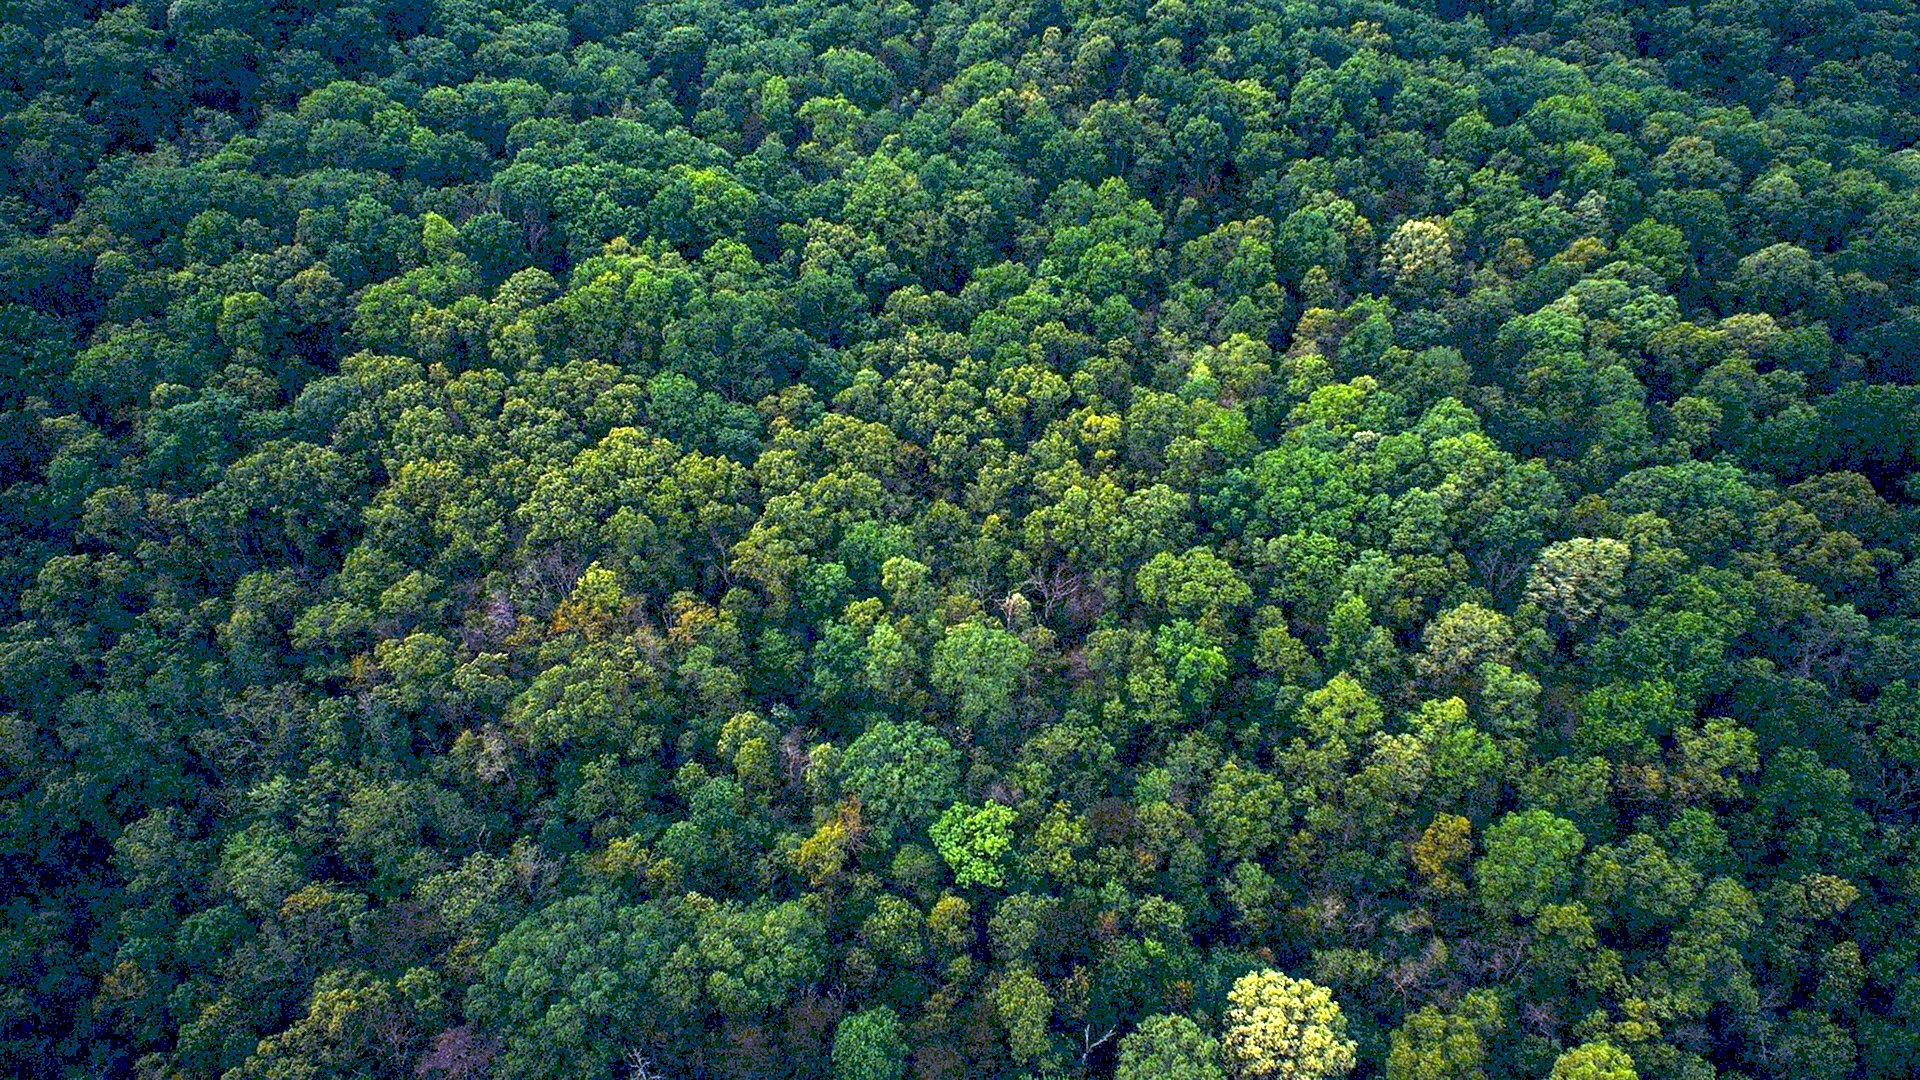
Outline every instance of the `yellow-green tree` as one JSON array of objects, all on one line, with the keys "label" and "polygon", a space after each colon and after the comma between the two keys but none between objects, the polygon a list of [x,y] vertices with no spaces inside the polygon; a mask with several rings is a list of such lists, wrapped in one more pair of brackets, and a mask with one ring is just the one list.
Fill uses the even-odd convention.
[{"label": "yellow-green tree", "polygon": [[1314,1080],[1344,1076],[1356,1066],[1357,1043],[1347,1037],[1347,1020],[1328,989],[1308,980],[1292,978],[1279,971],[1268,969],[1243,975],[1229,991],[1224,1051],[1231,1074],[1240,1080]]},{"label": "yellow-green tree", "polygon": [[1623,1050],[1610,1043],[1602,1041],[1585,1043],[1561,1054],[1555,1062],[1549,1080],[1640,1080],[1632,1058]]}]

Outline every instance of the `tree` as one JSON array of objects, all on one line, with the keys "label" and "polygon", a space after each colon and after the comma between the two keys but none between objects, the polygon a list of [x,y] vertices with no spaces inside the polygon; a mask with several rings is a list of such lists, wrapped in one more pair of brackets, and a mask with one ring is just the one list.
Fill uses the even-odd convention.
[{"label": "tree", "polygon": [[1836,1080],[1853,1074],[1857,1056],[1855,1041],[1845,1029],[1823,1014],[1807,1010],[1794,1010],[1783,1025],[1779,1051],[1786,1067],[1809,1080]]},{"label": "tree", "polygon": [[610,1068],[625,1046],[644,1045],[651,1031],[674,1030],[674,995],[663,983],[667,952],[692,929],[657,906],[623,906],[610,894],[589,892],[547,906],[503,934],[481,961],[480,976],[465,999],[468,1015],[501,1038],[500,1064],[522,1076],[554,1078]]},{"label": "tree", "polygon": [[392,1070],[412,1058],[444,1005],[439,999],[439,978],[428,968],[413,968],[393,982],[353,969],[328,971],[317,980],[304,1016],[282,1033],[264,1040],[238,1072],[243,1076],[268,1076],[308,1074],[341,1075],[378,1063]]},{"label": "tree", "polygon": [[1482,905],[1495,915],[1526,916],[1537,914],[1543,905],[1561,899],[1572,885],[1575,861],[1586,841],[1574,824],[1541,809],[1509,813],[1487,828],[1483,843],[1485,854],[1474,863],[1475,888]]},{"label": "tree", "polygon": [[1143,602],[1151,607],[1163,609],[1174,618],[1191,620],[1218,638],[1228,638],[1233,616],[1252,602],[1252,593],[1242,576],[1228,563],[1206,548],[1194,548],[1179,556],[1164,552],[1155,556],[1136,574],[1135,583]]},{"label": "tree", "polygon": [[1423,635],[1425,650],[1419,660],[1420,670],[1429,677],[1447,684],[1459,679],[1483,663],[1511,664],[1514,658],[1515,640],[1510,621],[1499,613],[1477,604],[1468,603],[1442,613],[1429,623]]},{"label": "tree", "polygon": [[937,851],[952,871],[958,884],[998,888],[1005,883],[1004,860],[1012,845],[1013,839],[1010,827],[1017,815],[1011,808],[996,804],[980,807],[955,802],[931,826],[930,833]]},{"label": "tree", "polygon": [[693,946],[705,976],[702,982],[707,1002],[727,1017],[749,1020],[774,1013],[823,976],[825,932],[814,896],[772,904],[763,898],[747,906],[736,902],[715,903],[699,914]]},{"label": "tree", "polygon": [[1673,858],[1649,835],[1637,831],[1620,844],[1597,846],[1584,860],[1582,893],[1590,907],[1625,925],[1635,935],[1651,934],[1680,917],[1691,906],[1702,890],[1703,878],[1690,864]]},{"label": "tree", "polygon": [[1466,818],[1450,814],[1437,815],[1418,840],[1409,846],[1409,859],[1425,880],[1426,888],[1439,897],[1464,896],[1467,890],[1456,866],[1465,862],[1472,853],[1471,824]]},{"label": "tree", "polygon": [[830,1058],[835,1080],[901,1080],[905,1073],[907,1049],[897,1014],[890,1008],[880,1006],[861,1011],[842,1019],[835,1031]]},{"label": "tree", "polygon": [[922,723],[881,720],[866,729],[838,758],[836,772],[842,790],[860,799],[862,812],[876,832],[876,841],[917,832],[936,812],[952,804],[959,778],[960,755],[942,736]]},{"label": "tree", "polygon": [[1607,1042],[1587,1042],[1562,1053],[1556,1060],[1548,1080],[1640,1080],[1633,1060],[1626,1052]]},{"label": "tree", "polygon": [[1052,996],[1030,967],[1018,964],[1005,974],[993,988],[991,995],[995,1013],[1006,1034],[1009,1049],[1017,1062],[1030,1063],[1046,1054],[1051,1044],[1047,1033],[1055,1003]]},{"label": "tree", "polygon": [[1577,631],[1594,618],[1605,606],[1621,598],[1631,551],[1623,541],[1605,538],[1578,538],[1551,544],[1542,550],[1528,578],[1526,593],[1527,599],[1538,604],[1570,630]]},{"label": "tree", "polygon": [[1436,291],[1448,289],[1457,273],[1452,241],[1443,222],[1410,218],[1397,227],[1382,247],[1381,268],[1403,294],[1416,299],[1427,299]]},{"label": "tree", "polygon": [[1742,301],[1750,307],[1782,315],[1800,312],[1816,318],[1832,309],[1838,298],[1831,271],[1804,248],[1780,242],[1741,259],[1731,283]]},{"label": "tree", "polygon": [[1278,779],[1263,771],[1242,766],[1239,762],[1230,761],[1218,771],[1214,783],[1202,799],[1198,816],[1210,835],[1223,860],[1232,861],[1255,857],[1274,848],[1280,832],[1289,816],[1286,794]]},{"label": "tree", "polygon": [[1486,1080],[1487,1039],[1500,1027],[1499,1001],[1486,990],[1476,990],[1463,997],[1453,1009],[1445,1010],[1431,1004],[1408,1016],[1405,1022],[1392,1033],[1386,1065],[1387,1080]]},{"label": "tree", "polygon": [[1114,1080],[1226,1080],[1220,1065],[1220,1046],[1217,1040],[1203,1032],[1191,1019],[1182,1015],[1157,1014],[1144,1019],[1135,1030],[1120,1040]]},{"label": "tree", "polygon": [[1355,1068],[1357,1044],[1347,1037],[1347,1020],[1328,990],[1306,979],[1294,979],[1270,968],[1239,977],[1229,992],[1223,1048],[1230,1073],[1246,1080],[1308,1080],[1344,1076]]},{"label": "tree", "polygon": [[956,721],[963,732],[971,732],[976,725],[989,720],[1001,723],[1008,718],[1014,693],[1033,661],[1033,650],[1027,643],[1004,630],[978,622],[967,622],[950,630],[933,649],[930,677],[934,687],[952,701]]}]

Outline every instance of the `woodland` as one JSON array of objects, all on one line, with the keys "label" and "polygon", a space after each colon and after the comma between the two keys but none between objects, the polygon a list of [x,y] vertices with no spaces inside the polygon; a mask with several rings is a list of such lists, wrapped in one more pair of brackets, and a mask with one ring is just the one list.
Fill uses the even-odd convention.
[{"label": "woodland", "polygon": [[1920,1057],[1920,16],[1913,0],[431,0],[0,1],[0,1073],[35,1080],[1900,1080]]}]

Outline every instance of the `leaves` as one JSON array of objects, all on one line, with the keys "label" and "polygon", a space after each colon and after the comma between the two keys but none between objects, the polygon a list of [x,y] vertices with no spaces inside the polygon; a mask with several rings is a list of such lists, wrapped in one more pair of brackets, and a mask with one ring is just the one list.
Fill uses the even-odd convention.
[{"label": "leaves", "polygon": [[[1920,280],[1910,6],[1829,4],[1805,16],[1687,0],[1591,10],[1493,3],[1044,5],[268,4],[183,0],[166,5],[10,5],[0,25],[0,461],[0,872],[10,884],[0,956],[0,1071],[10,1075],[965,1076],[1906,1076],[1914,1053],[1914,828],[1920,808],[1916,390]],[[1329,990],[1273,970],[1306,962]]]},{"label": "leaves", "polygon": [[948,808],[931,827],[930,833],[940,856],[946,861],[959,884],[999,888],[1005,883],[1004,859],[1013,843],[1010,827],[1017,815],[1011,808],[999,805],[980,807],[957,803]]},{"label": "leaves", "polygon": [[1236,980],[1229,994],[1223,1048],[1232,1075],[1259,1080],[1274,1078],[1309,1080],[1347,1075],[1356,1065],[1356,1044],[1346,1037],[1347,1020],[1327,989],[1305,979],[1294,979],[1271,969],[1247,974]]}]

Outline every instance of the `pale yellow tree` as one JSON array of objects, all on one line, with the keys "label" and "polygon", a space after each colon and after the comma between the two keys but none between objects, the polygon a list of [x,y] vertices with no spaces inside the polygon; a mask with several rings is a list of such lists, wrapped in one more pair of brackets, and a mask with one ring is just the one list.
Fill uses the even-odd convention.
[{"label": "pale yellow tree", "polygon": [[1347,1037],[1347,1020],[1326,987],[1270,969],[1250,973],[1237,980],[1229,993],[1223,1051],[1230,1071],[1237,1080],[1316,1080],[1344,1076],[1355,1067],[1357,1044]]},{"label": "pale yellow tree", "polygon": [[1411,219],[1399,225],[1381,249],[1380,267],[1400,289],[1413,293],[1424,293],[1445,287],[1458,273],[1452,239],[1444,223],[1430,219]]},{"label": "pale yellow tree", "polygon": [[1628,544],[1616,539],[1580,537],[1548,545],[1543,549],[1529,577],[1526,597],[1571,627],[1577,628],[1590,620],[1608,604],[1617,600],[1623,595],[1625,576],[1632,556]]}]

